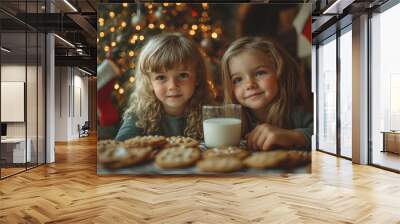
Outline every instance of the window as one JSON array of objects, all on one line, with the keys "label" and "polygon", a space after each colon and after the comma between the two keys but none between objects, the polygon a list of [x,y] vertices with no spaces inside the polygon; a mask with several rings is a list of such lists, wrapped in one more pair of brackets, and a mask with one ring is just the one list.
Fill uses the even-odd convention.
[{"label": "window", "polygon": [[318,111],[318,137],[317,135],[318,144],[317,149],[332,153],[336,153],[336,91],[336,45],[336,36],[332,36],[326,43],[319,45],[318,52],[318,93],[317,91],[318,99],[317,103]]},{"label": "window", "polygon": [[352,158],[352,38],[351,25],[347,30],[345,29],[343,34],[340,37],[340,102],[340,154],[345,157]]},{"label": "window", "polygon": [[399,154],[391,153],[386,146],[390,145],[397,149],[400,148],[400,133],[396,135],[391,135],[390,139],[384,138],[384,132],[390,133],[393,131],[400,131],[400,66],[398,54],[400,51],[400,45],[398,41],[400,38],[400,30],[395,28],[400,20],[400,4],[399,4],[379,14],[375,14],[371,19],[371,72],[371,97],[370,101],[371,107],[371,119],[372,123],[371,127],[372,147],[372,164],[379,165],[393,169],[400,170],[400,158]]}]

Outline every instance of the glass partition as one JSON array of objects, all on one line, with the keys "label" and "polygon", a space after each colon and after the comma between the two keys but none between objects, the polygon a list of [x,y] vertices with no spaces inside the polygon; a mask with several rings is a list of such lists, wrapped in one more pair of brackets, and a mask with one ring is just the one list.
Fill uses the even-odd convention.
[{"label": "glass partition", "polygon": [[2,54],[1,59],[1,122],[6,125],[6,132],[3,136],[1,142],[2,169],[0,174],[4,177],[20,172],[26,169],[26,162],[31,162],[31,151],[26,149],[27,144],[26,139],[26,91],[27,87],[26,82],[27,69],[26,62],[27,56],[26,45],[27,37],[25,32],[2,32],[1,37]]},{"label": "glass partition", "polygon": [[46,55],[45,52],[45,35],[34,28],[20,21],[15,17],[24,16],[24,12],[33,13],[37,13],[43,8],[38,5],[43,5],[45,1],[36,1],[32,2],[22,1],[0,1],[0,8],[15,9],[15,14],[10,14],[0,11],[0,44],[1,50],[0,65],[1,97],[0,102],[2,137],[0,147],[0,179],[29,169],[45,162],[45,70],[44,68]]}]

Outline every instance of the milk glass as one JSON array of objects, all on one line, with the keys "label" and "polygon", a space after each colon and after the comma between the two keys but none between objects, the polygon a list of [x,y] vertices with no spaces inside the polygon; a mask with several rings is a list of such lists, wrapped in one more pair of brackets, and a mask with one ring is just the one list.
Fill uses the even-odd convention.
[{"label": "milk glass", "polygon": [[233,104],[226,104],[228,105],[216,106],[203,106],[202,111],[203,121],[203,125],[204,137],[205,145],[209,148],[224,146],[237,146],[240,144],[241,132],[242,121],[241,120],[241,105]]}]

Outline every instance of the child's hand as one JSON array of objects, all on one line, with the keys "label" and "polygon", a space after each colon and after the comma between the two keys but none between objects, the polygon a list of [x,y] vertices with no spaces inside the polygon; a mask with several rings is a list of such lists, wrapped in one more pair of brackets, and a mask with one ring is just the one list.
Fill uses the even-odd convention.
[{"label": "child's hand", "polygon": [[248,147],[253,150],[257,150],[257,149],[265,151],[269,150],[275,145],[286,147],[290,147],[294,145],[306,145],[306,141],[303,134],[293,130],[284,129],[280,128],[279,128],[266,123],[259,125],[248,134],[246,136]]}]

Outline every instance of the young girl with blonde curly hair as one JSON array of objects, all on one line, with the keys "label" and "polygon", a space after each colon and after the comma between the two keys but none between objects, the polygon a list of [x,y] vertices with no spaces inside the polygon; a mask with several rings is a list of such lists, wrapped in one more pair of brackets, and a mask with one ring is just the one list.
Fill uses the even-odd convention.
[{"label": "young girl with blonde curly hair", "polygon": [[275,147],[300,147],[310,149],[313,129],[313,115],[306,110],[304,106],[308,104],[305,98],[304,83],[300,69],[294,60],[290,55],[273,42],[260,37],[243,37],[233,42],[225,52],[222,59],[222,69],[225,103],[239,103],[243,106],[244,110],[243,122],[244,132],[249,148],[254,149],[269,150]]},{"label": "young girl with blonde curly hair", "polygon": [[135,136],[144,135],[185,136],[200,139],[203,137],[202,128],[202,121],[201,110],[202,106],[211,102],[212,98],[209,90],[206,65],[201,53],[197,46],[182,34],[178,33],[166,33],[151,38],[147,44],[142,48],[138,58],[136,70],[134,91],[131,95],[130,104],[125,112],[123,123],[116,137],[117,140],[124,140]]}]

